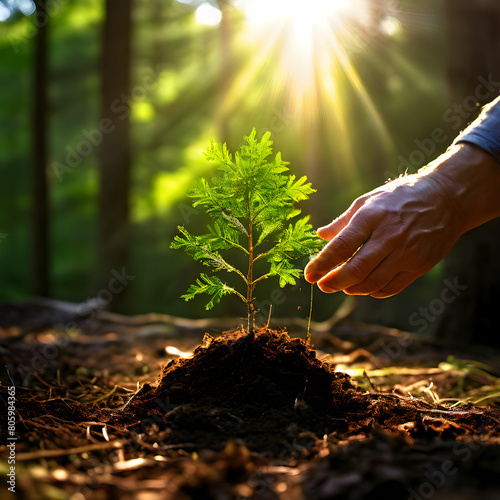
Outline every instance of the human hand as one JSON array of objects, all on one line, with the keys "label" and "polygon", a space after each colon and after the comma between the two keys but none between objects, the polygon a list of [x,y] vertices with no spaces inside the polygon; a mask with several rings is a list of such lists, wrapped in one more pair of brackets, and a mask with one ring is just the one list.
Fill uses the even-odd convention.
[{"label": "human hand", "polygon": [[467,230],[498,215],[500,171],[498,163],[491,157],[474,146],[461,144],[418,173],[396,179],[358,198],[345,213],[328,225],[318,229],[318,235],[329,242],[317,257],[306,266],[305,275],[307,281],[318,284],[319,288],[327,294],[342,290],[349,295],[370,295],[376,298],[383,298],[395,295],[428,271],[447,255],[461,234]]}]

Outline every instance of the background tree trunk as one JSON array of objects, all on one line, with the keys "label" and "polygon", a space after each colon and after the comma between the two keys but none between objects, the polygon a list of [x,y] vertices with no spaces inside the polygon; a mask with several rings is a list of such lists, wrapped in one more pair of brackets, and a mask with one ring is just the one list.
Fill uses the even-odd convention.
[{"label": "background tree trunk", "polygon": [[231,40],[232,36],[231,31],[231,7],[227,0],[217,0],[217,5],[221,13],[221,19],[219,27],[219,41],[220,67],[219,98],[221,111],[218,118],[217,129],[219,135],[217,139],[220,142],[228,142],[230,139],[228,118],[227,114],[224,110],[224,103],[232,83],[232,59]]},{"label": "background tree trunk", "polygon": [[33,86],[34,90],[33,117],[33,182],[32,186],[33,200],[33,237],[32,244],[33,258],[32,291],[35,295],[44,296],[49,296],[50,292],[49,248],[49,215],[48,188],[46,166],[47,166],[48,104],[47,79],[48,68],[47,42],[48,18],[46,12],[46,0],[36,0],[37,32],[34,40],[35,46],[34,77]]},{"label": "background tree trunk", "polygon": [[[497,219],[464,235],[459,241],[445,262],[445,277],[452,282],[456,280],[459,285],[468,287],[446,309],[440,320],[437,332],[437,336],[453,341],[472,341],[485,344],[500,346],[497,309],[500,302],[500,220]],[[499,87],[493,88],[477,93],[476,89],[482,80],[500,82],[500,3],[495,0],[481,0],[473,3],[468,0],[446,0],[445,4],[448,23],[449,43],[449,57],[448,78],[453,105],[461,106],[463,121],[459,128],[464,129],[478,114],[481,106],[492,100],[498,95]],[[476,110],[470,111],[475,99],[479,103]]]},{"label": "background tree trunk", "polygon": [[[105,127],[110,133],[103,133],[99,159],[100,163],[99,219],[98,224],[98,265],[99,287],[105,287],[111,276],[112,269],[120,272],[128,264],[128,233],[129,211],[130,173],[131,162],[129,120],[130,108],[129,96],[130,90],[131,25],[132,0],[106,0],[106,10],[102,40],[101,95],[101,123],[113,124]],[[123,300],[123,292],[113,297],[113,306],[115,310]]]}]

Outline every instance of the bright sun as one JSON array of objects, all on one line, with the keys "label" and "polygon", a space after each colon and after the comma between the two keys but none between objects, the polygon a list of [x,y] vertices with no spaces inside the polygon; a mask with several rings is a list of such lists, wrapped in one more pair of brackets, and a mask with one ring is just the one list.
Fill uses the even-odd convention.
[{"label": "bright sun", "polygon": [[333,28],[338,29],[340,19],[344,16],[348,16],[354,13],[354,0],[247,0],[244,10],[250,29],[260,32],[281,32],[285,39],[284,50],[284,59],[290,59],[296,62],[293,66],[302,66],[300,72],[304,74],[304,63],[308,65],[318,50],[314,48],[315,40],[326,37]]},{"label": "bright sun", "polygon": [[246,16],[250,20],[259,22],[274,21],[282,19],[287,19],[308,25],[314,25],[332,14],[349,13],[354,14],[356,10],[356,4],[360,2],[353,0],[311,0],[307,1],[299,0],[247,0],[242,2]]},{"label": "bright sun", "polygon": [[311,102],[311,93],[315,92],[319,83],[327,93],[336,94],[334,74],[341,67],[351,80],[358,86],[357,77],[342,46],[346,38],[352,37],[353,25],[367,26],[370,20],[370,9],[368,0],[242,0],[240,4],[247,20],[250,36],[254,41],[260,39],[269,51],[281,50],[280,64],[282,73],[292,90],[296,100],[301,100],[303,105],[309,109],[314,108],[316,103]]},{"label": "bright sun", "polygon": [[354,14],[355,0],[247,0],[244,4],[245,15],[251,28],[259,30],[273,30],[286,29],[290,36],[290,41],[299,46],[309,46],[316,32],[325,30],[329,25],[337,23],[339,16]]},{"label": "bright sun", "polygon": [[384,142],[390,141],[385,126],[352,61],[352,51],[365,50],[377,35],[377,17],[371,0],[234,0],[234,6],[245,15],[247,30],[242,34],[246,42],[254,51],[254,55],[235,76],[219,110],[221,116],[227,115],[230,109],[247,94],[250,82],[260,81],[254,94],[260,93],[264,102],[272,102],[273,98],[280,101],[280,106],[294,116],[296,130],[301,131],[319,130],[319,127],[332,127],[346,151],[345,156],[352,157],[349,142],[349,96],[354,95],[359,99]]}]

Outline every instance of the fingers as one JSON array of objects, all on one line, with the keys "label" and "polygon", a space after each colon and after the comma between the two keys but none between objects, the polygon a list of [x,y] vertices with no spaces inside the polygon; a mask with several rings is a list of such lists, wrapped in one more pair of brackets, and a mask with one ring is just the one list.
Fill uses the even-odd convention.
[{"label": "fingers", "polygon": [[370,236],[370,232],[366,224],[356,224],[354,228],[348,226],[330,241],[323,249],[319,255],[306,266],[304,273],[306,280],[311,283],[316,283],[328,273],[352,257],[355,252],[367,241]]},{"label": "fingers", "polygon": [[367,294],[378,291],[387,285],[391,281],[394,276],[393,267],[386,265],[384,260],[388,252],[383,246],[379,246],[369,240],[349,261],[330,272],[318,282],[318,287],[323,291],[327,293],[332,293],[343,290],[348,294]]},{"label": "fingers", "polygon": [[330,241],[332,239],[341,231],[347,226],[363,202],[362,199],[356,199],[349,209],[336,219],[329,224],[325,226],[318,228],[317,233],[320,238]]},{"label": "fingers", "polygon": [[420,276],[416,273],[404,272],[400,272],[395,276],[391,282],[378,292],[370,294],[373,298],[386,298],[395,295],[400,292],[416,280]]},{"label": "fingers", "polygon": [[339,233],[346,226],[349,221],[344,219],[344,216],[340,216],[340,217],[334,220],[329,224],[325,226],[318,228],[317,235],[321,238],[329,241]]},{"label": "fingers", "polygon": [[321,253],[306,266],[304,273],[305,279],[311,283],[316,283],[330,271],[350,258],[358,249],[370,236],[370,231],[363,217],[359,217],[353,227],[349,227],[349,224],[364,202],[364,198],[362,197],[356,200],[346,212],[326,226],[319,228],[317,232],[318,236],[331,242],[323,248]]},{"label": "fingers", "polygon": [[[393,254],[394,246],[388,243],[384,246],[379,248],[379,255],[385,256],[371,272],[357,273],[360,268],[369,269],[371,263],[375,263],[375,257],[366,257],[359,252],[354,258],[341,268],[345,273],[349,275],[345,282],[355,282],[355,285],[348,285],[343,288],[344,292],[348,295],[372,295],[386,289],[393,281],[398,274],[411,274],[400,272],[402,259],[399,253]],[[357,262],[358,256],[368,262]]]}]

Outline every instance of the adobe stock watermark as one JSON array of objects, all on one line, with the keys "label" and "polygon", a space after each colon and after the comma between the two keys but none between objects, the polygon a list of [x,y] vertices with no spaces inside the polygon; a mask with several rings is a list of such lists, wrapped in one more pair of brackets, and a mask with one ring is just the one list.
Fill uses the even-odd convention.
[{"label": "adobe stock watermark", "polygon": [[[280,110],[276,108],[272,109],[273,114],[269,122],[269,130],[273,133],[280,133],[284,131],[296,118],[296,114]],[[266,130],[261,133],[264,134]]]},{"label": "adobe stock watermark", "polygon": [[[131,427],[128,430],[138,435],[144,434],[147,432],[148,426],[165,424],[165,420],[160,415],[166,416],[169,412],[181,406],[182,405],[171,403],[170,401],[170,397],[168,394],[163,402],[159,397],[155,399],[156,407],[156,412],[151,412],[150,416],[147,417]],[[134,449],[138,449],[137,448],[139,444],[135,440],[134,445]]]},{"label": "adobe stock watermark", "polygon": [[190,224],[191,218],[193,216],[197,216],[200,212],[201,211],[195,208],[190,204],[182,202],[178,206],[178,208],[184,223],[184,225],[186,225]]},{"label": "adobe stock watermark", "polygon": [[[264,127],[258,130],[257,131],[257,136],[262,137],[266,132],[270,132],[273,134],[278,134],[284,132],[287,127],[296,120],[296,114],[292,112],[287,111],[274,107],[272,110],[272,115],[269,120],[268,127]],[[244,141],[240,145],[240,147],[247,144]]]},{"label": "adobe stock watermark", "polygon": [[[247,478],[247,483],[252,491],[249,495],[239,494],[236,496],[236,500],[250,500],[254,498],[261,498],[267,494],[271,493],[270,488],[271,484],[276,480],[261,470],[257,469]],[[309,445],[303,445],[298,442],[297,438],[294,438],[291,444],[286,440],[282,440],[283,449],[281,451],[278,458],[272,460],[271,465],[275,467],[285,466],[285,467],[290,465],[290,460],[287,458],[297,459],[304,450],[308,449]]]},{"label": "adobe stock watermark", "polygon": [[[409,324],[414,327],[419,327],[417,333],[423,333],[431,323],[435,322],[440,315],[444,312],[446,305],[455,301],[468,287],[458,283],[458,278],[454,278],[453,282],[447,279],[444,280],[444,286],[441,291],[439,297],[430,301],[427,306],[420,306],[418,310],[413,313],[409,316]],[[397,359],[402,355],[403,351],[407,348],[414,342],[414,338],[407,334],[399,334],[394,340],[382,346],[383,353],[376,356],[379,360],[383,360],[388,363]]]},{"label": "adobe stock watermark", "polygon": [[393,361],[399,358],[403,352],[403,350],[411,345],[415,341],[410,335],[404,334],[398,334],[397,338],[396,338],[389,343],[382,346],[383,354],[377,355],[378,360],[384,360],[388,364]]},{"label": "adobe stock watermark", "polygon": [[161,66],[157,64],[155,68],[149,67],[139,83],[132,88],[129,94],[123,94],[112,102],[110,108],[113,114],[113,118],[105,118],[101,119],[96,128],[88,130],[84,128],[81,133],[82,139],[74,146],[67,145],[65,149],[66,155],[63,163],[54,160],[51,165],[53,171],[59,182],[62,182],[64,175],[73,171],[81,164],[83,160],[92,154],[101,144],[105,136],[113,133],[116,129],[116,121],[126,119],[130,114],[132,105],[137,102],[144,100],[149,92],[150,92],[158,85],[158,81],[161,70]]},{"label": "adobe stock watermark", "polygon": [[[500,81],[493,80],[493,76],[490,73],[487,77],[479,76],[477,80],[478,82],[473,94],[466,96],[461,103],[455,103],[444,112],[442,116],[443,123],[447,124],[456,135],[468,122],[468,120],[476,114],[480,102],[493,99],[498,93],[500,89]],[[399,165],[398,163],[397,173],[386,171],[383,178],[394,178],[419,168],[428,163],[433,157],[439,147],[446,142],[450,142],[456,137],[450,137],[442,127],[436,127],[431,133],[429,137],[413,140],[416,148],[412,150],[406,158],[401,155],[398,156]]]},{"label": "adobe stock watermark", "polygon": [[[29,362],[16,366],[16,370],[22,377],[31,376],[40,373],[49,366],[50,362],[56,358],[62,350],[66,348],[70,341],[69,335],[72,331],[77,330],[82,323],[78,324],[75,322],[71,321],[64,324],[65,336],[57,337],[54,342],[41,344],[30,348],[30,357]],[[111,273],[112,276],[108,283],[107,287],[100,290],[94,298],[89,298],[79,306],[78,315],[82,316],[89,315],[83,322],[83,324],[92,320],[95,316],[97,311],[107,306],[112,300],[115,295],[123,291],[135,277],[127,274],[124,267],[120,272],[113,269]]]},{"label": "adobe stock watermark", "polygon": [[[44,344],[39,348],[32,347],[30,362],[16,367],[18,373],[23,376],[40,373],[49,365],[50,361],[56,358],[62,349],[67,347],[70,341],[69,334],[94,318],[97,311],[108,305],[112,300],[115,295],[121,293],[135,278],[135,276],[127,274],[126,269],[122,267],[121,272],[113,269],[109,280],[106,287],[102,288],[93,299],[88,298],[86,302],[80,304],[78,313],[80,316],[89,315],[83,322],[77,323],[72,321],[67,322],[64,326],[66,336],[56,338],[55,342]],[[90,498],[95,490],[101,486],[98,476],[97,468],[102,465],[97,458],[92,457],[87,460],[87,472],[88,479],[86,483],[78,486],[75,494],[80,498]]]},{"label": "adobe stock watermark", "polygon": [[[267,127],[262,127],[257,130],[257,137],[262,137],[265,133],[270,132],[273,134],[278,134],[284,132],[289,125],[295,121],[297,116],[295,113],[274,107],[272,110],[272,114],[269,120]],[[244,140],[238,144],[238,149],[247,144]]]},{"label": "adobe stock watermark", "polygon": [[447,304],[453,303],[469,286],[458,284],[458,277],[454,277],[453,282],[447,279],[444,280],[444,286],[441,291],[439,298],[436,298],[430,301],[426,308],[422,306],[417,311],[410,315],[409,320],[410,325],[414,327],[418,327],[417,332],[420,333],[424,332],[428,328],[429,323],[433,323],[444,311]]},{"label": "adobe stock watermark", "polygon": [[107,287],[101,288],[94,298],[88,297],[86,301],[80,304],[78,314],[81,316],[89,315],[86,321],[92,320],[95,316],[96,312],[105,308],[112,302],[114,296],[122,292],[136,277],[135,275],[128,275],[124,266],[120,272],[114,269],[110,272],[112,276],[107,285]]},{"label": "adobe stock watermark", "polygon": [[[78,484],[74,493],[70,498],[86,499],[95,497],[95,491],[102,485],[101,477],[107,465],[102,462],[95,456],[90,456],[84,460],[85,473],[87,477],[85,484]],[[164,424],[165,420],[161,418],[160,414],[164,415],[181,405],[170,403],[170,399],[168,395],[163,402],[160,398],[155,398],[156,407],[156,411],[153,411],[150,416],[135,424],[127,429],[131,435],[133,433],[141,437],[141,435],[147,432],[149,426]],[[127,453],[131,453],[140,449],[141,445],[141,441],[136,438],[132,438],[126,442],[131,445],[127,447]],[[125,405],[127,405],[135,395],[135,393]]]},{"label": "adobe stock watermark", "polygon": [[[272,133],[282,133],[296,118],[296,114],[287,111],[281,110],[276,107],[274,107],[272,111],[272,115],[269,121],[269,127],[260,129],[257,133],[257,136],[262,137],[265,133],[269,131]],[[190,204],[182,202],[178,204],[178,209],[185,225],[189,224],[191,221],[191,217],[197,215],[201,212],[195,208]],[[214,168],[208,175],[209,180],[217,174]],[[246,145],[246,141],[242,141],[239,145],[239,148]]]},{"label": "adobe stock watermark", "polygon": [[[295,285],[288,285],[284,288],[278,287],[274,288],[270,293],[268,298],[260,301],[254,301],[254,306],[256,311],[255,320],[262,322],[267,322],[272,307],[284,304],[288,300],[289,294],[288,292],[295,292],[300,289],[304,285],[299,281],[303,278],[298,278]],[[309,257],[305,257],[295,266],[300,269],[304,269],[311,259]],[[309,288],[310,284],[306,283],[306,284]]]},{"label": "adobe stock watermark", "polygon": [[[481,445],[473,441],[456,441],[453,446],[452,451],[454,458],[444,460],[439,467],[428,467],[424,474],[425,480],[417,488],[410,488],[407,490],[409,494],[408,500],[428,500],[440,489],[444,486],[449,477],[453,476],[459,472],[459,464],[468,462],[472,458],[474,453],[481,449]],[[490,428],[491,418],[486,417],[483,428]],[[500,430],[497,424],[492,430],[497,432]],[[479,429],[479,434],[481,433],[481,429]]]},{"label": "adobe stock watermark", "polygon": [[7,463],[8,469],[6,474],[7,478],[7,490],[15,494],[16,488],[16,443],[17,439],[16,430],[16,388],[13,382],[8,369],[6,365],[5,367],[8,375],[13,385],[7,386],[7,400],[6,404],[7,418],[7,427],[6,432],[7,436],[6,440],[7,440],[6,448],[8,449]]},{"label": "adobe stock watermark", "polygon": [[54,342],[41,344],[37,347],[33,346],[29,349],[31,355],[29,363],[20,364],[16,367],[16,371],[23,377],[32,376],[42,372],[49,365],[51,360],[55,359],[61,351],[65,349],[69,343],[69,337],[58,337]]},{"label": "adobe stock watermark", "polygon": [[47,25],[49,18],[55,15],[69,0],[47,0],[46,2],[44,11],[36,9],[34,13],[26,18],[28,21],[24,27],[24,29],[9,35],[9,41],[15,53],[19,53],[20,46],[33,38],[37,33],[39,28]]}]

